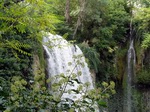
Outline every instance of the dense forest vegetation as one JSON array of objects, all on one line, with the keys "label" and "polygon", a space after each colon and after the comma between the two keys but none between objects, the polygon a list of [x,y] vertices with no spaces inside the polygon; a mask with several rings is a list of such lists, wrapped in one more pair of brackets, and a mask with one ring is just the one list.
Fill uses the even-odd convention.
[{"label": "dense forest vegetation", "polygon": [[[83,112],[82,107],[88,107],[88,112],[94,112],[93,108],[90,104],[96,101],[100,108],[107,107],[106,101],[115,92],[114,88],[116,83],[116,91],[118,94],[117,88],[124,88],[125,78],[127,63],[127,55],[130,39],[134,39],[134,47],[136,55],[135,74],[133,81],[134,84],[139,87],[148,87],[150,84],[150,4],[149,0],[1,0],[0,3],[0,111],[9,112],[45,112],[49,110],[53,112],[60,112],[65,111],[70,112],[74,112],[76,108]],[[70,107],[67,102],[58,106],[57,106],[61,101],[61,97],[54,96],[47,88],[46,63],[44,52],[42,45],[42,40],[45,35],[46,37],[47,32],[62,35],[67,40],[79,46],[82,50],[87,60],[89,67],[96,75],[96,85],[98,88],[86,94],[86,98],[90,98],[92,102],[88,102],[84,100],[81,102],[74,102]],[[63,82],[57,85],[61,85]],[[74,91],[79,93],[80,91]]]}]

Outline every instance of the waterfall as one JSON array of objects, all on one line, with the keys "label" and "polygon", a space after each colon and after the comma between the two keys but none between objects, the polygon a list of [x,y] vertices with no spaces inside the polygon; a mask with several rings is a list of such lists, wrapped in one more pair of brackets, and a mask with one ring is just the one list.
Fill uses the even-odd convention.
[{"label": "waterfall", "polygon": [[126,87],[127,93],[126,92],[127,98],[126,96],[127,104],[127,108],[126,106],[127,112],[133,112],[132,107],[133,103],[132,105],[132,88],[133,84],[132,83],[134,75],[134,69],[136,61],[135,56],[135,52],[133,42],[134,44],[134,40],[132,39],[130,39],[130,45],[128,50],[127,59],[127,89]]},{"label": "waterfall", "polygon": [[[84,83],[88,82],[92,85],[89,86],[89,89],[93,89],[94,88],[92,79],[91,74],[88,67],[87,63],[85,62],[85,58],[82,56],[83,54],[79,47],[77,45],[73,45],[69,43],[64,39],[61,36],[57,35],[48,34],[48,36],[46,37],[44,37],[44,42],[43,46],[47,55],[47,60],[48,68],[47,66],[48,75],[49,77],[53,77],[59,74],[64,74],[65,76],[69,76],[70,74],[68,73],[75,74],[79,74],[77,73],[81,71],[81,74],[83,75],[77,75],[77,78],[79,82]],[[63,93],[62,98],[68,98],[74,100],[80,99],[81,95],[82,94],[73,94]],[[72,85],[73,86],[67,85],[66,89],[77,89],[78,85],[78,83],[74,83],[76,84]],[[75,59],[78,57],[79,57],[79,59]],[[78,63],[82,62],[81,63],[81,64]],[[77,62],[78,64],[75,63]],[[77,60],[79,61],[76,61]],[[83,65],[85,66],[82,66]]]}]

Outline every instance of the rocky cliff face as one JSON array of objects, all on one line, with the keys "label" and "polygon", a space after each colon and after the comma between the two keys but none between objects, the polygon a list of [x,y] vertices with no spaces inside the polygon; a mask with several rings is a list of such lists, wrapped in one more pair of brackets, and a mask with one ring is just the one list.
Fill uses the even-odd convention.
[{"label": "rocky cliff face", "polygon": [[[150,86],[149,88],[150,82],[150,48],[146,50],[143,50],[138,42],[135,41],[134,45],[135,51],[136,56],[135,57],[136,61],[135,66],[133,69],[135,70],[135,73],[134,78],[132,78],[133,83],[132,84],[130,93],[131,95],[131,104],[132,102],[131,112],[150,112]],[[124,98],[127,97],[127,67],[128,69],[127,64],[127,53],[128,47],[126,46],[122,47],[116,56],[117,77],[117,79],[119,82],[120,83],[116,83],[117,87],[117,91],[121,91],[115,95],[109,102],[110,108],[109,106],[109,111],[115,112],[122,112],[126,106],[123,107],[124,103],[127,102],[128,99]]]}]

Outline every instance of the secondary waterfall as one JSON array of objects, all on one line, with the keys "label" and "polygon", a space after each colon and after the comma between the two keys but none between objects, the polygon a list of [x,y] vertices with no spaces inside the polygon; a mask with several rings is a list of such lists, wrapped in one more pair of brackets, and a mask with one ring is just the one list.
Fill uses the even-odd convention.
[{"label": "secondary waterfall", "polygon": [[[48,36],[44,38],[44,45],[43,45],[47,55],[48,67],[47,69],[49,77],[53,77],[60,74],[64,74],[66,76],[70,77],[71,74],[78,74],[80,73],[82,75],[77,75],[77,77],[76,77],[79,82],[84,83],[88,82],[92,85],[89,86],[89,89],[93,89],[94,88],[92,79],[91,74],[88,67],[87,63],[85,62],[85,58],[82,56],[83,54],[79,47],[77,45],[73,45],[69,43],[64,39],[61,36],[57,35],[48,34]],[[62,97],[63,98],[68,98],[73,100],[80,99],[81,95],[82,94],[70,94],[63,92]],[[69,89],[75,89],[75,91],[78,87],[78,83],[76,82],[75,81],[73,86],[72,84],[72,86],[68,84],[65,91],[66,91]]]},{"label": "secondary waterfall", "polygon": [[134,41],[132,38],[130,41],[130,45],[128,50],[127,59],[127,87],[126,89],[127,93],[126,94],[127,98],[126,96],[127,103],[127,107],[126,105],[127,109],[127,112],[133,112],[132,105],[133,107],[132,100],[132,88],[133,84],[134,70],[136,61],[135,57],[136,59],[135,55],[134,44],[133,46]]}]

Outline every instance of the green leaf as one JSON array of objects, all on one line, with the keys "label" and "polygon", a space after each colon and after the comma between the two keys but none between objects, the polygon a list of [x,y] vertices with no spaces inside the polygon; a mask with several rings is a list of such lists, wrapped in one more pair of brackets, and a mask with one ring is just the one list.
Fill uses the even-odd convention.
[{"label": "green leaf", "polygon": [[98,101],[98,105],[103,107],[107,107],[107,103],[104,101]]}]

